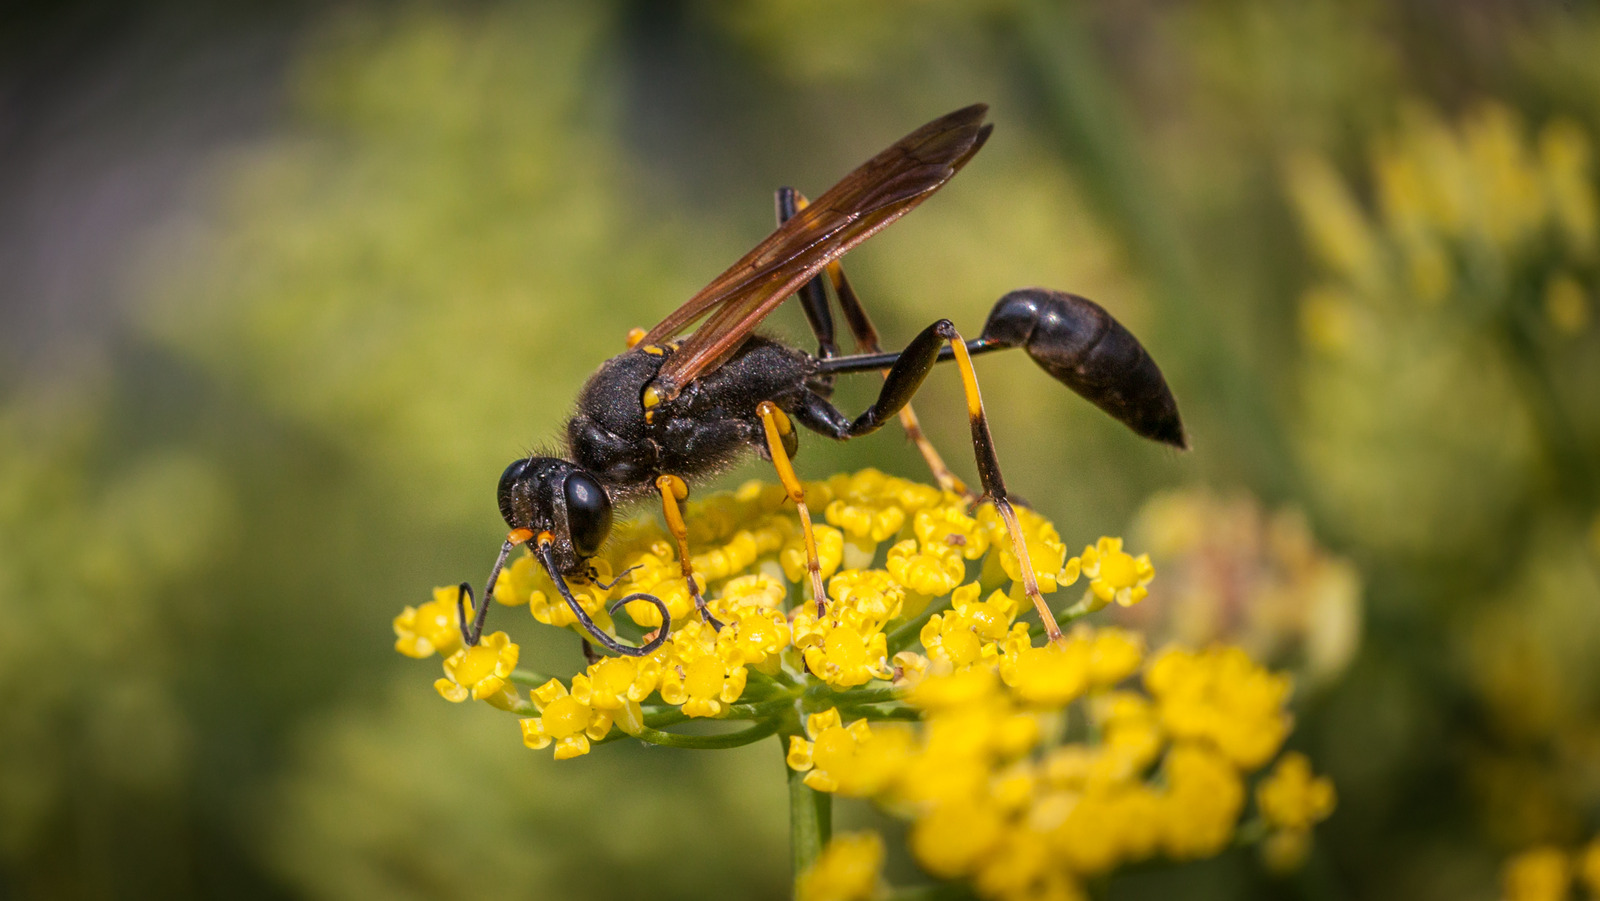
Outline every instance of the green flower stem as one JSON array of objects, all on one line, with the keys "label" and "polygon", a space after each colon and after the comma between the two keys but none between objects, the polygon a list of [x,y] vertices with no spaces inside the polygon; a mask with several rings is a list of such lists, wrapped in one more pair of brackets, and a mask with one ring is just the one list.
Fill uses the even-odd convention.
[{"label": "green flower stem", "polygon": [[777,723],[763,722],[745,729],[727,733],[710,735],[688,735],[662,731],[645,726],[635,737],[650,743],[667,747],[698,749],[726,749],[744,746],[766,738],[776,731]]},{"label": "green flower stem", "polygon": [[1075,603],[1068,605],[1054,612],[1059,626],[1065,626],[1092,613],[1104,608],[1105,604],[1095,605],[1098,600],[1091,592],[1086,591],[1083,597]]},{"label": "green flower stem", "polygon": [[899,698],[891,700],[866,700],[858,702],[846,698],[836,707],[842,715],[848,712],[852,712],[873,717],[880,717],[887,712],[904,709],[909,711],[918,709]]},{"label": "green flower stem", "polygon": [[750,694],[753,689],[760,698],[772,697],[777,694],[786,692],[791,694],[797,683],[780,669],[777,672],[777,676],[769,675],[755,669],[747,669],[747,684],[746,693]]},{"label": "green flower stem", "polygon": [[920,632],[932,616],[950,609],[950,601],[947,596],[942,602],[930,602],[927,608],[913,618],[898,626],[886,635],[887,652],[890,657],[906,648],[920,638]]},{"label": "green flower stem", "polygon": [[1257,816],[1239,825],[1236,830],[1232,844],[1236,847],[1248,847],[1259,843],[1265,839],[1270,831],[1270,825],[1261,817]]},{"label": "green flower stem", "polygon": [[1560,393],[1544,360],[1535,328],[1517,311],[1534,305],[1525,301],[1496,319],[1499,340],[1513,376],[1523,395],[1548,461],[1557,478],[1561,495],[1575,500],[1580,511],[1586,514],[1592,509],[1597,499],[1596,480],[1588,465],[1582,442],[1561,401]]},{"label": "green flower stem", "polygon": [[968,885],[958,882],[949,882],[897,888],[892,890],[887,896],[887,901],[962,901],[976,897]]},{"label": "green flower stem", "polygon": [[922,711],[908,705],[895,705],[893,706],[842,706],[838,708],[842,719],[863,718],[870,720],[901,720],[914,721],[922,719]]},{"label": "green flower stem", "polygon": [[781,741],[780,750],[784,755],[784,765],[788,781],[790,809],[790,832],[793,875],[796,879],[809,868],[831,836],[832,795],[812,790],[804,782],[805,774],[787,766],[787,753],[791,735],[799,733],[787,733],[780,736]]},{"label": "green flower stem", "polygon": [[774,718],[781,712],[793,707],[796,696],[792,693],[752,704],[730,704],[720,719],[747,719],[756,720]]},{"label": "green flower stem", "polygon": [[646,725],[652,727],[658,727],[677,724],[685,721],[690,718],[678,707],[662,707],[658,708],[643,708],[643,718]]},{"label": "green flower stem", "polygon": [[900,701],[904,696],[905,690],[891,686],[872,689],[854,689],[836,690],[828,686],[819,684],[806,691],[807,708],[825,709],[829,706],[855,706]]},{"label": "green flower stem", "polygon": [[549,682],[552,677],[529,669],[515,668],[509,677],[509,681],[518,685],[530,687],[539,687]]}]

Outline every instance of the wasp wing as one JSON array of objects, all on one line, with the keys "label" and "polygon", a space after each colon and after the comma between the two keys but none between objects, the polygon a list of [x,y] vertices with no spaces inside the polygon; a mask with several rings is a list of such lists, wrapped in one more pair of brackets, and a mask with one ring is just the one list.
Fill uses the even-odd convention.
[{"label": "wasp wing", "polygon": [[703,315],[710,315],[666,361],[653,384],[665,398],[673,398],[684,385],[721,364],[781,302],[830,263],[925,200],[953,176],[985,142],[992,127],[981,124],[988,106],[977,104],[943,116],[919,128],[855,170],[782,225],[757,246],[649,332],[644,341],[656,343],[664,342]]}]

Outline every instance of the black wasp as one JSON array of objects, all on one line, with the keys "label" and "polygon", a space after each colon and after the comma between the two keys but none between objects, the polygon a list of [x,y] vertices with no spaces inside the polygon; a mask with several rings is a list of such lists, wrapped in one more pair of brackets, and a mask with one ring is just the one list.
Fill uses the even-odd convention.
[{"label": "black wasp", "polygon": [[[1100,306],[1079,296],[1038,288],[1015,290],[997,301],[978,339],[966,341],[947,318],[928,326],[900,353],[882,353],[874,327],[838,263],[841,256],[930,197],[972,158],[992,133],[980,103],[951,113],[921,127],[868,161],[811,203],[789,188],[778,191],[779,226],[770,236],[646,334],[630,336],[630,350],[605,362],[584,386],[566,430],[566,458],[530,457],[511,463],[498,482],[499,508],[510,530],[469,625],[470,586],[462,584],[458,611],[465,644],[478,644],[496,579],[513,547],[527,543],[592,639],[619,654],[645,655],[666,641],[670,615],[659,597],[631,594],[611,607],[642,599],[657,606],[664,625],[642,648],[623,644],[594,624],[572,595],[566,580],[590,580],[589,559],[599,551],[612,526],[614,505],[659,493],[667,523],[677,540],[680,565],[700,613],[714,624],[692,574],[680,505],[691,481],[720,471],[751,450],[772,461],[798,509],[806,540],[812,596],[821,613],[825,598],[804,492],[788,461],[798,449],[795,424],[839,441],[870,434],[898,415],[944,488],[968,493],[922,436],[908,403],[937,362],[954,359],[961,370],[984,501],[993,504],[1007,525],[1028,593],[1053,639],[1061,635],[1040,594],[1000,472],[970,359],[971,355],[1019,346],[1050,375],[1144,437],[1181,448],[1187,444],[1176,404],[1158,367],[1134,336]],[[820,346],[814,355],[752,332],[789,296],[798,296]],[[868,410],[852,418],[829,401],[835,375],[883,371],[882,391]],[[855,340],[859,354],[839,355],[825,279]]]}]

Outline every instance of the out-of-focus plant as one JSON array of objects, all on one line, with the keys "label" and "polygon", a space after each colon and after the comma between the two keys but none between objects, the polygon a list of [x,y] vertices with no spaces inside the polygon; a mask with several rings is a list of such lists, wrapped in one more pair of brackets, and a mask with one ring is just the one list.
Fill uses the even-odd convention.
[{"label": "out-of-focus plant", "polygon": [[[1079,898],[1085,880],[1152,858],[1183,860],[1217,855],[1236,840],[1259,841],[1273,866],[1290,869],[1304,860],[1313,825],[1333,812],[1333,788],[1301,755],[1287,754],[1258,786],[1250,815],[1247,779],[1272,761],[1291,729],[1289,677],[1266,670],[1235,646],[1197,652],[1173,647],[1147,658],[1138,633],[1079,625],[1058,641],[1035,644],[1016,557],[992,505],[973,509],[958,495],[868,470],[806,485],[807,500],[825,513],[816,538],[829,591],[825,612],[791,596],[806,571],[801,528],[781,486],[755,483],[689,505],[694,570],[721,630],[700,618],[666,533],[651,523],[634,523],[594,559],[595,577],[566,603],[530,554],[513,563],[495,589],[499,606],[527,606],[541,624],[577,628],[576,608],[609,630],[618,611],[653,635],[669,628],[665,642],[645,657],[601,657],[566,681],[530,671],[507,632],[496,631],[472,648],[461,643],[464,614],[454,587],[395,618],[396,649],[411,657],[445,656],[436,688],[448,701],[480,700],[519,716],[524,744],[568,760],[625,736],[668,747],[725,750],[778,736],[787,749],[791,834],[799,897],[812,900],[883,897],[884,841],[873,833],[830,838],[832,796],[867,798],[909,823],[909,852],[928,876],[967,883],[983,898]],[[1082,597],[1059,608],[1057,619],[1070,622],[1114,604],[1129,607],[1144,598],[1155,570],[1107,537],[1070,558],[1053,525],[1029,509],[1018,512],[1040,589],[1049,593],[1085,580]],[[742,722],[734,731],[671,731],[667,727],[695,720]],[[628,597],[639,591],[659,597],[672,621],[663,623],[661,608]]]},{"label": "out-of-focus plant", "polygon": [[[1287,166],[1289,184],[1312,248],[1329,275],[1300,302],[1303,335],[1316,356],[1306,369],[1302,448],[1319,477],[1321,500],[1373,540],[1429,551],[1487,538],[1538,485],[1592,517],[1596,504],[1593,432],[1599,425],[1568,362],[1593,345],[1591,312],[1597,287],[1597,208],[1588,135],[1572,121],[1554,118],[1531,136],[1511,109],[1486,103],[1453,127],[1421,107],[1409,108],[1399,129],[1373,147],[1372,203],[1366,207],[1325,158],[1301,155]],[[1505,472],[1508,477],[1485,481],[1482,472]]]},{"label": "out-of-focus plant", "polygon": [[1165,576],[1151,589],[1153,602],[1117,612],[1119,622],[1142,631],[1156,644],[1173,641],[1196,647],[1221,642],[1239,645],[1258,661],[1303,673],[1313,685],[1328,683],[1342,673],[1360,647],[1362,623],[1361,577],[1353,565],[1318,546],[1304,515],[1290,509],[1267,514],[1256,500],[1242,493],[1226,498],[1196,488],[1158,494],[1143,506],[1134,523],[1133,536]]},{"label": "out-of-focus plant", "polygon": [[[182,709],[179,685],[186,642],[198,639],[209,616],[196,605],[163,601],[206,567],[228,535],[236,513],[231,494],[214,464],[182,448],[117,446],[106,408],[110,393],[87,378],[0,404],[0,619],[0,758],[0,865],[20,892],[45,896],[92,894],[97,889],[94,875],[46,864],[93,845],[63,841],[62,835],[92,834],[108,810],[132,810],[177,790],[193,763],[191,726]],[[151,830],[173,838],[164,821],[152,817]],[[84,797],[97,798],[98,808],[83,807]],[[108,860],[120,857],[101,847]]]},{"label": "out-of-focus plant", "polygon": [[[1436,578],[1455,587],[1449,598],[1436,589],[1427,600],[1439,605],[1429,626],[1445,655],[1418,648],[1422,671],[1469,686],[1481,731],[1458,746],[1490,839],[1508,847],[1572,841],[1600,804],[1596,748],[1600,677],[1591,648],[1600,636],[1600,560],[1591,541],[1600,469],[1600,410],[1593,402],[1597,341],[1593,310],[1600,283],[1600,211],[1592,164],[1592,137],[1574,120],[1555,116],[1531,130],[1507,105],[1481,103],[1453,124],[1420,106],[1407,107],[1396,130],[1373,143],[1369,203],[1323,157],[1301,156],[1287,166],[1289,186],[1326,279],[1305,294],[1300,307],[1304,338],[1312,352],[1303,372],[1306,409],[1302,448],[1322,487],[1319,502],[1362,543],[1421,569],[1451,562]],[[1549,868],[1534,861],[1508,881],[1508,894],[1525,893]]]}]

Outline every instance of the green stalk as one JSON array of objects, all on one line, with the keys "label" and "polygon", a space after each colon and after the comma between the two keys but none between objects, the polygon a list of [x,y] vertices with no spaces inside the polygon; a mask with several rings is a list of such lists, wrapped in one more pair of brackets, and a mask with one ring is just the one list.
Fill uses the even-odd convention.
[{"label": "green stalk", "polygon": [[514,684],[535,688],[539,687],[549,682],[552,677],[529,669],[519,667],[513,670],[508,680]]},{"label": "green stalk", "polygon": [[1560,497],[1574,500],[1579,511],[1584,514],[1592,510],[1597,498],[1596,482],[1587,461],[1582,442],[1561,401],[1559,392],[1541,353],[1537,336],[1526,320],[1526,314],[1519,315],[1517,299],[1513,299],[1513,308],[1497,318],[1497,335],[1513,377],[1522,393],[1549,464],[1555,476]]},{"label": "green stalk", "polygon": [[790,832],[793,878],[796,879],[811,866],[831,836],[832,797],[827,793],[814,791],[804,784],[805,773],[789,768],[786,760],[790,734],[783,734],[780,750],[786,756],[784,765],[788,780],[790,815]]},{"label": "green stalk", "polygon": [[1221,326],[1195,260],[1195,251],[1176,221],[1173,205],[1158,176],[1144,162],[1137,126],[1105,69],[1081,13],[1072,5],[1039,0],[1028,0],[1014,7],[1009,29],[1017,42],[1017,64],[1043,102],[1038,112],[1067,157],[1080,167],[1088,201],[1123,241],[1136,270],[1150,281],[1157,316],[1150,329],[1159,346],[1171,348],[1162,358],[1170,380],[1187,386],[1189,396],[1215,398],[1227,405],[1234,440],[1212,446],[1236,460],[1239,472],[1250,473],[1258,491],[1301,497],[1303,481],[1285,431],[1259,374],[1248,369],[1247,357],[1235,351],[1238,339]]},{"label": "green stalk", "polygon": [[698,749],[726,749],[744,746],[766,738],[776,731],[776,723],[760,723],[745,729],[727,733],[708,735],[690,735],[663,731],[644,726],[635,737],[650,743],[667,747]]}]

